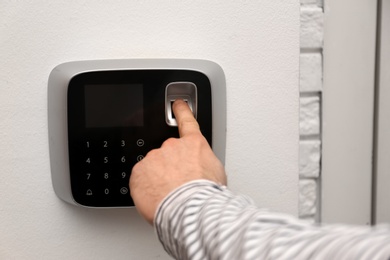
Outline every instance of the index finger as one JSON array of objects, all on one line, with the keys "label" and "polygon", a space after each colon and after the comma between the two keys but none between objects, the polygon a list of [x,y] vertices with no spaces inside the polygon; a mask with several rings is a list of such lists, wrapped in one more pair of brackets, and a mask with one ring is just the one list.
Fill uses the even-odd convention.
[{"label": "index finger", "polygon": [[177,123],[180,137],[183,137],[187,135],[193,134],[200,133],[199,125],[194,116],[187,103],[182,100],[175,100],[175,101],[172,106],[172,107]]}]

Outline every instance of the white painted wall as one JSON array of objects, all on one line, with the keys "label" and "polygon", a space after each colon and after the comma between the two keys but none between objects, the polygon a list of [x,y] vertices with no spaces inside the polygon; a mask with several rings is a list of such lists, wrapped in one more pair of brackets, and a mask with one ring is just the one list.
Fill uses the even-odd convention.
[{"label": "white painted wall", "polygon": [[140,219],[134,209],[120,209],[98,210],[79,208],[66,204],[55,196],[51,186],[47,130],[47,78],[53,66],[66,61],[90,59],[133,58],[202,58],[212,60],[220,64],[225,71],[227,82],[227,107],[228,121],[226,167],[232,189],[252,196],[259,206],[294,214],[298,214],[298,119],[299,3],[293,0],[277,1],[156,1],[93,1],[77,1],[21,1],[2,1],[0,12],[0,173],[0,259],[167,259],[166,254],[158,243],[152,229]]},{"label": "white painted wall", "polygon": [[385,222],[390,223],[390,204],[389,200],[390,194],[390,176],[389,172],[390,166],[389,156],[390,152],[390,101],[390,93],[389,89],[390,83],[390,74],[388,73],[390,70],[390,1],[382,1],[380,4],[380,31],[380,38],[379,53],[377,69],[379,69],[378,82],[379,87],[377,100],[378,104],[377,126],[376,155],[376,179],[374,179],[376,188],[375,195],[376,200],[375,205],[375,217],[374,221],[379,224]]},{"label": "white painted wall", "polygon": [[321,221],[327,223],[345,223],[357,225],[371,224],[373,160],[375,74],[376,63],[377,5],[379,1],[365,0],[343,0],[324,0],[324,63],[322,115],[323,125],[322,129],[321,190]]}]

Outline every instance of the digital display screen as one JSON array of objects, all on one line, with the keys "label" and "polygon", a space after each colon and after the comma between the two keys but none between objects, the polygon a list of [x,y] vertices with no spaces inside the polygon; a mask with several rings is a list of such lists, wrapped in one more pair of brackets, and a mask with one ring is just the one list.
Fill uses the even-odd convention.
[{"label": "digital display screen", "polygon": [[100,127],[136,127],[143,126],[144,122],[143,99],[143,84],[97,84],[95,85],[85,85],[85,120],[87,128]]}]

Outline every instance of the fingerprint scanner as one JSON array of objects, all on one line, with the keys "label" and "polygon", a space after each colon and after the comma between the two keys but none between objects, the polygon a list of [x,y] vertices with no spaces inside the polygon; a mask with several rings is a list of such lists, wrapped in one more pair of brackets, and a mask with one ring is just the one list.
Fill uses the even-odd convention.
[{"label": "fingerprint scanner", "polygon": [[166,123],[170,126],[177,126],[176,118],[173,112],[172,105],[176,99],[181,99],[186,102],[193,113],[195,118],[197,118],[197,88],[195,84],[191,82],[173,82],[168,84],[166,88],[165,95],[165,115]]}]

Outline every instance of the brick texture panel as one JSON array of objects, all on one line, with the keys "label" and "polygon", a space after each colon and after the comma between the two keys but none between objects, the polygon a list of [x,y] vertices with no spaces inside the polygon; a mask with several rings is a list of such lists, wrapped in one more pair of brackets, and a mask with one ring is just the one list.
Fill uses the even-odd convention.
[{"label": "brick texture panel", "polygon": [[300,21],[301,19],[300,38],[300,44],[301,48],[321,48],[323,44],[323,21],[324,17],[322,9],[317,7],[301,7],[301,16]]},{"label": "brick texture panel", "polygon": [[316,92],[322,90],[322,55],[319,53],[305,53],[300,55],[300,92]]}]

